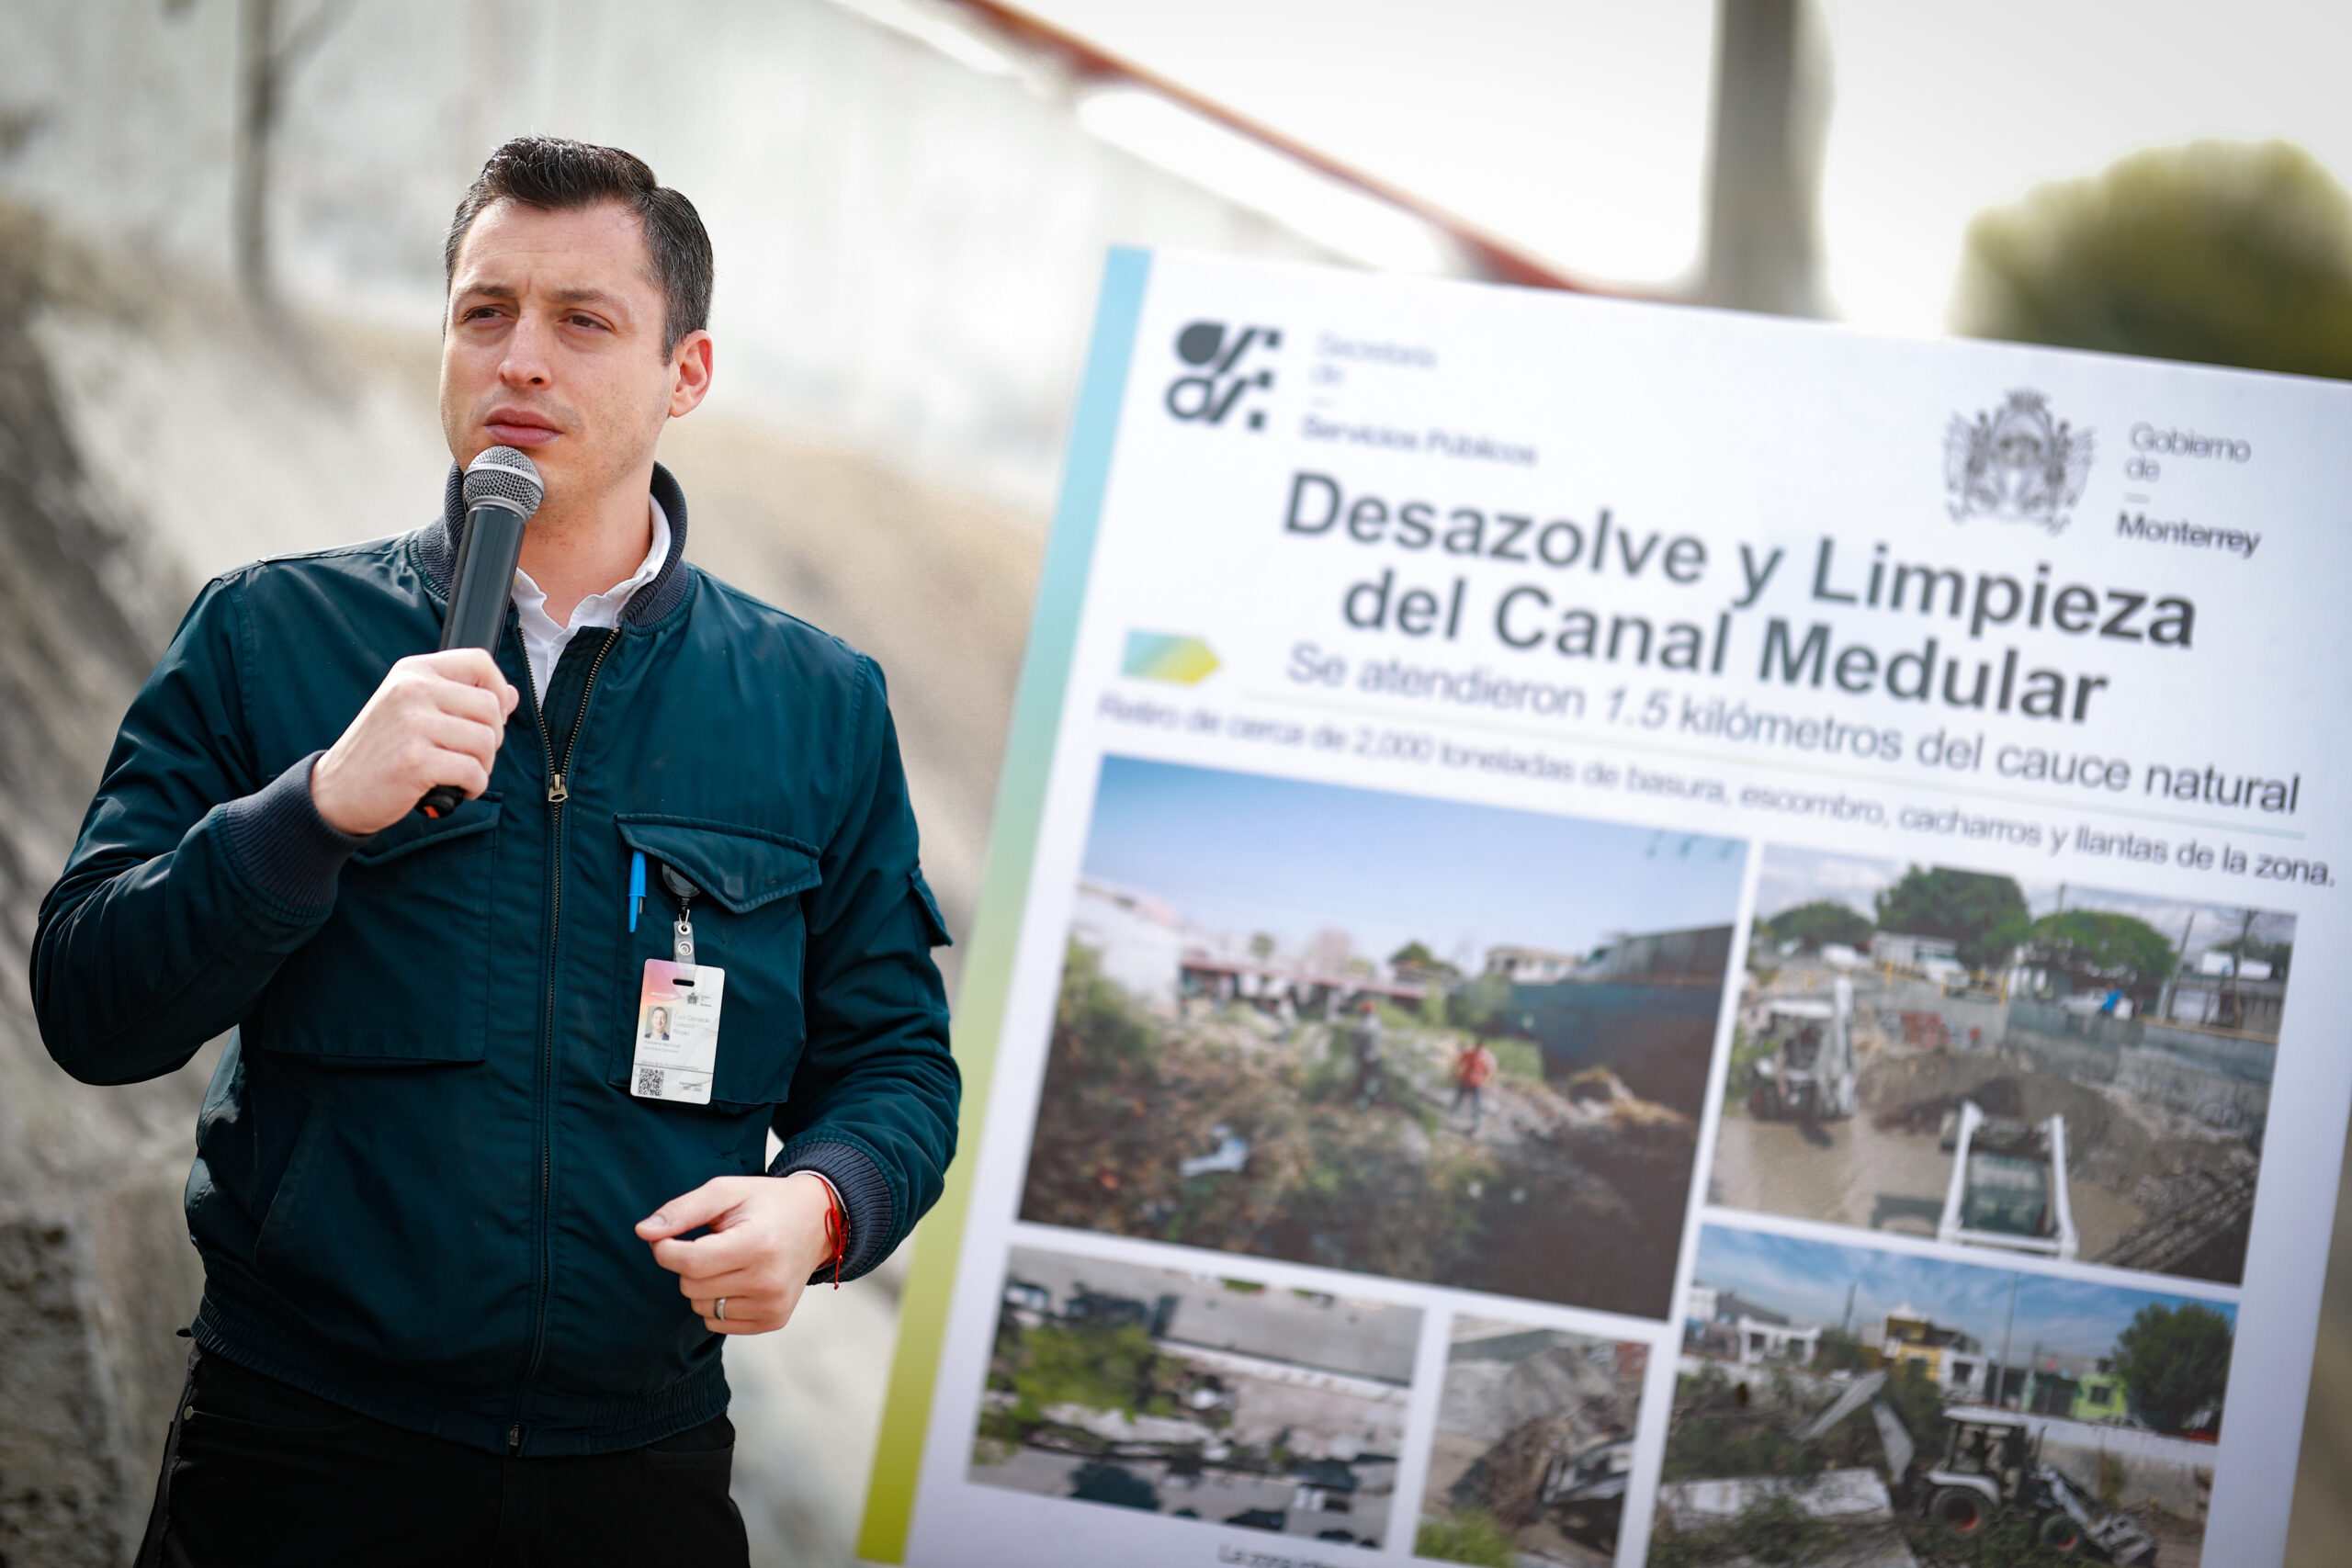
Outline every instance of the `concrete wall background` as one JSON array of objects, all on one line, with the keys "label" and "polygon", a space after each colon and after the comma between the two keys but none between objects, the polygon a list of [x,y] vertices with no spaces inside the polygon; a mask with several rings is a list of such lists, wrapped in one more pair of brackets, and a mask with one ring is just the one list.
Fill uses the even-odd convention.
[{"label": "concrete wall background", "polygon": [[[441,238],[457,198],[490,149],[509,134],[542,130],[629,147],[698,204],[720,263],[713,326],[723,347],[712,408],[842,438],[919,476],[1047,509],[1104,247],[1125,242],[1325,260],[1329,254],[1266,219],[1148,165],[1080,130],[1066,88],[1047,77],[984,73],[825,0],[362,0],[295,79],[277,161],[277,256],[291,298],[337,313],[428,328],[438,321]],[[0,123],[17,127],[0,164],[0,190],[89,232],[220,276],[227,267],[234,8],[232,0],[17,0],[0,11]]]},{"label": "concrete wall background", "polygon": [[2106,1427],[2028,1414],[2027,1426],[2043,1438],[2043,1458],[2096,1499],[2102,1498],[2102,1472],[2110,1462],[2119,1472],[2112,1478],[2119,1490],[2109,1506],[2125,1509],[2151,1500],[2181,1519],[2200,1517],[2200,1489],[2210,1489],[2215,1446],[2129,1427]]},{"label": "concrete wall background", "polygon": [[2176,1111],[2212,1128],[2258,1137],[2266,1124],[2271,1089],[2267,1079],[2255,1081],[2217,1071],[2168,1053],[2139,1046],[2121,1046],[2075,1034],[2052,1033],[2028,1026],[2014,1016],[2001,1046],[2044,1071],[2084,1084],[2110,1084],[2137,1100]]},{"label": "concrete wall background", "polygon": [[[193,1309],[198,1277],[178,1213],[204,1062],[162,1081],[107,1091],[74,1083],[50,1063],[39,1046],[23,981],[0,988],[0,1562],[76,1566],[120,1560],[145,1508],[138,1475],[151,1475],[186,1348],[171,1332]],[[0,965],[24,976],[35,912],[76,830],[114,722],[161,648],[186,594],[185,578],[146,546],[145,529],[111,507],[70,441],[70,412],[28,326],[85,280],[23,215],[0,209]]]}]

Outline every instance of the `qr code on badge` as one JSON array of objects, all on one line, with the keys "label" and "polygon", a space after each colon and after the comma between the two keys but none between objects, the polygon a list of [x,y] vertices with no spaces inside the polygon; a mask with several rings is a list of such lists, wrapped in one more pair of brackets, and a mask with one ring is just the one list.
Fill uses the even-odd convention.
[{"label": "qr code on badge", "polygon": [[635,1093],[640,1096],[659,1097],[664,1093],[664,1074],[662,1068],[641,1066],[638,1069]]}]

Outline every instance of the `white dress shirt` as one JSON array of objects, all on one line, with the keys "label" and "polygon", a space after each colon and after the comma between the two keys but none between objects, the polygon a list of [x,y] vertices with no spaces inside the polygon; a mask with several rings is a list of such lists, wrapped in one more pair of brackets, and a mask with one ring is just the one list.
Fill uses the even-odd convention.
[{"label": "white dress shirt", "polygon": [[671,550],[672,533],[660,502],[650,498],[651,537],[650,550],[635,574],[605,592],[582,599],[574,609],[567,624],[558,625],[546,611],[547,595],[518,564],[514,576],[513,601],[517,611],[521,635],[538,699],[544,703],[552,672],[565,648],[583,628],[614,628],[630,596],[658,575]]}]

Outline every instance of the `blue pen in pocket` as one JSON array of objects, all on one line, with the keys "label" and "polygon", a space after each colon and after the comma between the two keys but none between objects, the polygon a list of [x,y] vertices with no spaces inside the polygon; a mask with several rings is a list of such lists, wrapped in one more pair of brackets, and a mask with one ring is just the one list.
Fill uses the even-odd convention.
[{"label": "blue pen in pocket", "polygon": [[629,900],[629,931],[633,933],[637,931],[639,915],[646,890],[646,860],[642,851],[632,851],[628,893]]}]

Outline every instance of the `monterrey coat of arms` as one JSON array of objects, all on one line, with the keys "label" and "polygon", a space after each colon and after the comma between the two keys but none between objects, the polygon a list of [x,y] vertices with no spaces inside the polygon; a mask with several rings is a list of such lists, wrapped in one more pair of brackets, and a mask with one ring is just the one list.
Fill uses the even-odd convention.
[{"label": "monterrey coat of arms", "polygon": [[1955,413],[1947,429],[1945,472],[1951,515],[1956,522],[1975,515],[2039,523],[2054,534],[2069,523],[2068,510],[2079,499],[2093,455],[2092,433],[2053,419],[2041,392],[2015,389],[2000,410],[1978,413],[1973,422]]}]

